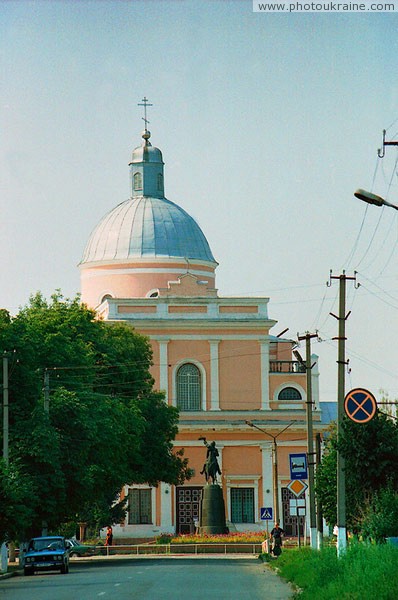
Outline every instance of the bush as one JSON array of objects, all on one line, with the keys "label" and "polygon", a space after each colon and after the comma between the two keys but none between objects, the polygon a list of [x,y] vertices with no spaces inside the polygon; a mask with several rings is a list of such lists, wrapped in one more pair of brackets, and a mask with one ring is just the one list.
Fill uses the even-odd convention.
[{"label": "bush", "polygon": [[361,531],[363,538],[367,538],[379,543],[383,543],[386,537],[393,537],[398,536],[398,493],[390,488],[379,491],[368,506],[364,514]]},{"label": "bush", "polygon": [[341,558],[337,558],[336,549],[330,547],[318,551],[307,547],[300,549],[285,549],[277,561],[271,561],[271,567],[277,566],[281,576],[300,588],[299,600],[357,600],[391,600],[398,597],[398,551],[394,548],[387,545],[372,545],[361,543],[353,543],[348,546],[347,551]]},{"label": "bush", "polygon": [[162,534],[158,536],[155,538],[156,544],[162,545],[166,544],[170,544],[173,538],[173,535],[168,533],[162,533]]}]

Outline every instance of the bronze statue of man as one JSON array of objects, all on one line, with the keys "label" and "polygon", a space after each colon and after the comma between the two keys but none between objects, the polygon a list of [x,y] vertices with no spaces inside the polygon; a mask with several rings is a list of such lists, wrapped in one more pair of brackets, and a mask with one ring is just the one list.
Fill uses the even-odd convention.
[{"label": "bronze statue of man", "polygon": [[203,440],[204,444],[207,448],[206,461],[200,474],[205,474],[206,482],[209,483],[209,479],[212,479],[213,484],[217,483],[217,475],[221,475],[221,471],[219,465],[217,457],[220,455],[217,449],[214,441],[209,444],[204,436],[198,439]]}]

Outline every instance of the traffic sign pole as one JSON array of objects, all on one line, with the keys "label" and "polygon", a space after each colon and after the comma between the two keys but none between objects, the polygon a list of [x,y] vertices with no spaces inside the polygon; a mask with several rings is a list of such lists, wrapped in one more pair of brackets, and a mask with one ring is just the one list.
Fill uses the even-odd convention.
[{"label": "traffic sign pole", "polygon": [[306,365],[305,363],[307,391],[306,410],[307,438],[307,445],[309,485],[310,540],[311,548],[316,549],[317,545],[316,513],[314,475],[314,460],[315,456],[313,448],[313,427],[312,412],[313,408],[312,391],[312,374],[311,355],[311,338],[318,337],[317,334],[312,334],[308,332],[303,336],[298,336],[298,340],[306,340]]}]

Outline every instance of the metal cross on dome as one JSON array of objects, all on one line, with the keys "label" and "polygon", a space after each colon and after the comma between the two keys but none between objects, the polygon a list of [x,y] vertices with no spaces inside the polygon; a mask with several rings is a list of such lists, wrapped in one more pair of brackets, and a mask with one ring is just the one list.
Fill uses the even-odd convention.
[{"label": "metal cross on dome", "polygon": [[147,107],[149,106],[153,106],[153,104],[149,103],[147,98],[145,96],[140,104],[139,102],[138,105],[139,106],[144,106],[144,117],[142,117],[142,121],[143,119],[145,123],[145,129],[147,129],[147,125],[149,122],[147,119]]}]

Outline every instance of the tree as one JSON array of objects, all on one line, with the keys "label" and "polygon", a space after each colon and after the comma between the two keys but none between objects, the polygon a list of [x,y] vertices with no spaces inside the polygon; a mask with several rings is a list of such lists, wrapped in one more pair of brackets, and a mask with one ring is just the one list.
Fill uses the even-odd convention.
[{"label": "tree", "polygon": [[29,506],[29,499],[33,491],[33,485],[29,478],[22,477],[18,467],[14,464],[6,464],[2,458],[0,460],[0,544],[4,541],[11,540],[15,538],[20,527],[25,527],[30,524],[32,517],[32,513]]},{"label": "tree", "polygon": [[336,503],[337,493],[337,447],[345,459],[346,487],[346,507],[347,527],[354,531],[361,528],[364,507],[378,491],[390,486],[394,490],[398,491],[398,472],[396,468],[398,460],[398,429],[397,424],[385,415],[379,412],[371,421],[365,424],[357,424],[347,418],[343,423],[341,439],[337,441],[336,427],[332,428],[330,435],[327,441],[324,455],[316,477],[316,491],[325,517],[328,523],[332,525],[336,523],[337,515]]},{"label": "tree", "polygon": [[[173,451],[172,443],[177,432],[178,412],[165,404],[163,395],[154,391],[150,369],[152,357],[149,341],[125,324],[109,324],[97,319],[94,312],[81,304],[79,298],[66,299],[56,292],[48,303],[39,293],[12,319],[5,311],[0,314],[0,350],[14,350],[19,363],[12,363],[9,385],[10,407],[10,457],[19,463],[19,477],[30,480],[32,493],[26,504],[30,520],[21,521],[20,534],[26,536],[40,531],[44,522],[54,531],[65,521],[91,521],[97,528],[120,518],[125,505],[117,500],[121,488],[125,483],[146,482],[156,486],[159,481],[178,484],[191,476],[187,460]],[[44,410],[43,393],[43,378],[45,371],[49,380],[49,411]]]}]

